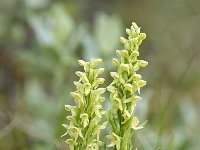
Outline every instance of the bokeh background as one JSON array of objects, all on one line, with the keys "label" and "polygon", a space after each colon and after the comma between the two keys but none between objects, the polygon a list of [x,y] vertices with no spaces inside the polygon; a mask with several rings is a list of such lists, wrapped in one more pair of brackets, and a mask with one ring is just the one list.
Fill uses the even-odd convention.
[{"label": "bokeh background", "polygon": [[196,0],[101,0],[1,0],[0,3],[0,150],[63,150],[68,148],[64,141],[66,139],[60,137],[66,130],[60,125],[66,122],[66,118],[67,113],[64,109],[64,104],[72,104],[72,100],[69,96],[69,92],[74,90],[73,81],[78,79],[73,73],[80,68],[77,62],[78,59],[90,60],[93,57],[98,57],[104,60],[103,66],[107,67],[104,76],[107,80],[104,86],[108,85],[110,82],[109,72],[115,70],[112,65],[111,58],[115,56],[115,50],[122,47],[119,41],[119,36],[125,36],[125,28],[131,26],[131,22],[135,21],[147,35],[147,39],[143,43],[141,47],[141,58],[149,62],[149,66],[145,69],[141,69],[140,72],[148,83],[146,87],[142,89],[142,93],[143,100],[138,103],[136,112],[141,122],[148,120],[146,127],[136,133],[134,139],[135,146],[140,150],[200,150],[200,100],[200,1]]}]

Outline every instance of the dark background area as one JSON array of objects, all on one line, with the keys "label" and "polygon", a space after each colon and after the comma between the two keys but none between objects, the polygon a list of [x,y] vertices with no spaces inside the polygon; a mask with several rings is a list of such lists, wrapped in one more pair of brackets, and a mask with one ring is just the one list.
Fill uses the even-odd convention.
[{"label": "dark background area", "polygon": [[[1,0],[0,3],[0,149],[9,150],[52,150],[56,149],[61,150],[67,149],[67,145],[64,142],[65,139],[60,137],[65,131],[61,124],[66,122],[65,118],[67,114],[64,108],[64,104],[72,104],[72,100],[69,96],[69,92],[74,90],[73,81],[78,79],[74,74],[75,71],[80,69],[77,62],[78,59],[88,60],[92,58],[102,58],[104,62],[102,66],[106,66],[105,78],[110,79],[109,72],[115,70],[112,65],[111,61],[115,54],[115,50],[122,48],[118,38],[125,35],[125,28],[131,27],[131,22],[135,22],[141,27],[141,31],[147,33],[147,38],[143,43],[140,49],[141,54],[140,58],[148,61],[149,65],[146,69],[142,69],[140,72],[147,81],[147,86],[143,88],[141,94],[143,100],[138,103],[136,112],[141,122],[149,120],[145,128],[136,132],[134,139],[135,146],[140,150],[154,150],[158,149],[167,150],[198,150],[200,146],[200,122],[199,118],[200,94],[200,31],[199,27],[200,23],[200,1],[194,0],[122,0],[52,0]],[[109,84],[111,80],[106,80],[105,86]]]}]

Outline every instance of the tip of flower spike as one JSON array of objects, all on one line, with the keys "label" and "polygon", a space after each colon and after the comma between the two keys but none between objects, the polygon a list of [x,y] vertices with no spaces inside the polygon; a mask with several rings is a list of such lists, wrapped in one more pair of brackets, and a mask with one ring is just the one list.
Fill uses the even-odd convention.
[{"label": "tip of flower spike", "polygon": [[132,22],[132,26],[136,28],[137,27],[138,27],[136,23],[134,22]]},{"label": "tip of flower spike", "polygon": [[131,34],[131,30],[127,28],[126,27],[126,32],[129,36]]},{"label": "tip of flower spike", "polygon": [[102,63],[102,59],[98,59],[100,58],[96,59],[92,58],[89,63],[90,67],[90,68],[94,68],[95,67],[99,64]]},{"label": "tip of flower spike", "polygon": [[139,39],[142,40],[146,39],[146,34],[145,33],[141,33],[139,36]]},{"label": "tip of flower spike", "polygon": [[84,66],[86,62],[82,60],[78,60],[78,63],[81,65],[79,66]]},{"label": "tip of flower spike", "polygon": [[140,30],[140,26],[139,28],[135,22],[132,22],[132,24],[131,29],[135,29],[138,33]]}]

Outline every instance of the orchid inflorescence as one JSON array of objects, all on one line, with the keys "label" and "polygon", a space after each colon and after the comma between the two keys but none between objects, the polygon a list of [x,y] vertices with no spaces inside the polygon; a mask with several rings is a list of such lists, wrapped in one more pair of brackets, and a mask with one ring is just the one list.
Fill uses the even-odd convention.
[{"label": "orchid inflorescence", "polygon": [[134,111],[137,101],[142,98],[136,94],[140,94],[140,88],[146,85],[146,81],[142,80],[142,76],[136,73],[141,67],[145,67],[149,62],[142,60],[138,60],[139,52],[139,46],[146,37],[146,33],[140,33],[140,28],[133,21],[131,29],[126,29],[126,33],[128,34],[128,39],[121,37],[120,38],[121,43],[125,46],[123,50],[116,50],[117,55],[120,59],[113,58],[113,65],[117,67],[117,72],[112,72],[110,73],[113,78],[113,82],[106,88],[110,93],[110,98],[113,104],[113,110],[108,113],[109,123],[110,121],[113,131],[106,137],[111,140],[111,144],[108,146],[114,146],[118,150],[128,150],[132,149],[132,137],[133,131],[143,128],[143,124],[139,125],[139,119],[135,116]]},{"label": "orchid inflorescence", "polygon": [[100,147],[98,146],[104,144],[99,139],[100,134],[100,130],[105,129],[107,122],[102,123],[104,124],[99,125],[100,120],[101,122],[102,115],[106,113],[102,108],[101,103],[106,99],[100,95],[107,90],[104,88],[98,88],[99,85],[104,83],[105,79],[101,78],[98,78],[98,75],[102,74],[105,68],[100,68],[96,69],[95,67],[103,61],[100,59],[92,59],[88,62],[81,60],[78,61],[80,65],[84,67],[84,72],[77,71],[76,74],[80,79],[77,83],[76,80],[74,83],[76,87],[76,91],[69,93],[74,100],[77,106],[65,105],[66,110],[71,112],[71,115],[66,117],[69,121],[69,125],[63,124],[67,131],[63,136],[68,134],[71,138],[67,139],[66,141],[69,145],[71,150],[96,150]]},{"label": "orchid inflorescence", "polygon": [[110,98],[112,102],[112,106],[111,110],[107,112],[107,115],[108,120],[111,125],[111,129],[110,133],[106,137],[112,142],[107,146],[112,147],[117,150],[132,150],[132,139],[134,131],[142,128],[146,122],[139,125],[139,121],[134,112],[137,102],[141,100],[140,93],[140,88],[146,85],[146,81],[142,80],[142,76],[136,72],[142,67],[147,66],[148,62],[143,60],[138,60],[139,52],[139,47],[144,39],[146,38],[146,33],[140,33],[140,28],[133,22],[130,29],[126,29],[126,33],[128,34],[128,38],[120,37],[120,41],[124,46],[124,50],[116,50],[116,53],[119,59],[115,58],[114,57],[112,61],[114,66],[117,67],[117,71],[110,73],[113,79],[112,83],[106,88],[98,88],[98,86],[104,82],[104,78],[97,78],[99,74],[102,74],[104,70],[103,68],[94,68],[101,63],[102,59],[92,59],[88,62],[81,60],[78,61],[80,65],[84,67],[84,72],[77,71],[76,75],[80,77],[79,81],[74,83],[76,87],[76,92],[71,92],[71,96],[74,100],[77,106],[65,105],[66,110],[71,111],[71,115],[66,118],[70,121],[69,125],[63,124],[67,131],[64,135],[68,135],[71,137],[66,141],[69,145],[71,150],[96,150],[104,143],[99,139],[100,131],[106,128],[107,122],[102,123],[104,124],[99,125],[103,114],[105,114],[106,112],[102,110],[102,102],[106,99],[100,96],[107,90],[110,92]]}]

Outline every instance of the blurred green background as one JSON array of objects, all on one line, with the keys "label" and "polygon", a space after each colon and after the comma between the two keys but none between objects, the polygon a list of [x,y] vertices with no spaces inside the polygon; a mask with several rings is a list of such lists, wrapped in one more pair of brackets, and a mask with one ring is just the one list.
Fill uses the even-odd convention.
[{"label": "blurred green background", "polygon": [[[119,41],[119,35],[125,36],[125,28],[130,27],[132,21],[137,23],[147,35],[147,38],[141,46],[141,58],[148,61],[150,66],[140,71],[144,79],[148,81],[147,85],[142,91],[143,100],[138,103],[136,112],[141,122],[148,120],[148,122],[144,129],[140,130],[135,134],[134,141],[136,147],[140,150],[200,150],[200,121],[199,117],[200,109],[200,43],[200,1],[195,0],[95,0],[2,0],[0,2],[0,150],[63,150],[68,148],[64,141],[66,139],[60,137],[66,130],[62,128],[61,124],[66,122],[65,116],[68,114],[64,109],[64,104],[72,104],[72,100],[69,96],[69,92],[74,90],[73,81],[78,79],[73,73],[80,68],[77,62],[78,59],[88,60],[94,57],[102,58],[107,69],[104,75],[105,79],[110,79],[109,72],[115,70],[112,65],[111,58],[115,56],[115,50],[122,47]],[[104,86],[109,84],[111,80],[107,80]]]}]

